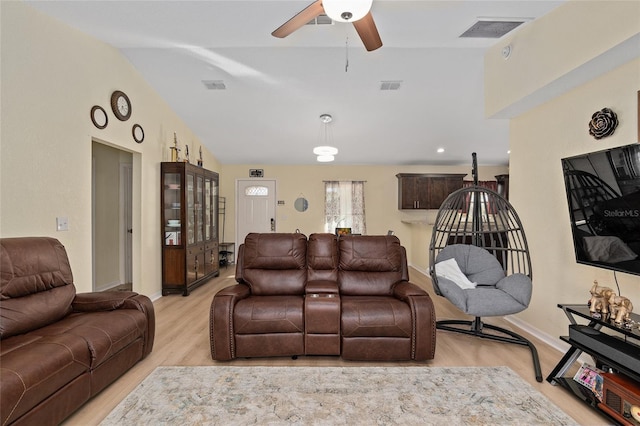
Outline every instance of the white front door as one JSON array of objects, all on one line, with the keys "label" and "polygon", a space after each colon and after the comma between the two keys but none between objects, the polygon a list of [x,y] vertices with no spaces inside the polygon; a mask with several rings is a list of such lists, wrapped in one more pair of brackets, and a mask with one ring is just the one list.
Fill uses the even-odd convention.
[{"label": "white front door", "polygon": [[236,242],[237,246],[243,243],[246,235],[252,232],[263,233],[276,232],[276,180],[251,179],[247,180],[236,180]]}]

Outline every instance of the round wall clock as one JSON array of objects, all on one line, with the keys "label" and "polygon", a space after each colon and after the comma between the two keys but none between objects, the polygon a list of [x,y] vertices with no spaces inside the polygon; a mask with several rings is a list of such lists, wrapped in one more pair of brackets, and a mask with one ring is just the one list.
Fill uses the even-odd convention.
[{"label": "round wall clock", "polygon": [[134,124],[132,128],[132,132],[133,138],[137,143],[142,143],[144,139],[144,131],[142,127],[138,124]]},{"label": "round wall clock", "polygon": [[95,126],[99,129],[103,129],[107,126],[108,122],[108,117],[105,110],[101,106],[96,105],[91,108],[90,115],[92,121]]},{"label": "round wall clock", "polygon": [[130,118],[132,110],[131,103],[128,97],[124,92],[117,90],[112,93],[111,100],[111,105],[113,112],[118,119],[122,121],[126,121]]}]

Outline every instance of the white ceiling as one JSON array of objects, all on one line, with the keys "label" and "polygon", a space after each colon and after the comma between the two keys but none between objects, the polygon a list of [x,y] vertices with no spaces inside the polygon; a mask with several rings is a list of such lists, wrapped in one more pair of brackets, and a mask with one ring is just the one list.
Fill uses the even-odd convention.
[{"label": "white ceiling", "polygon": [[[372,13],[384,45],[375,51],[367,53],[351,24],[303,27],[285,39],[273,38],[270,33],[313,1],[307,0],[206,1],[27,1],[36,8],[120,49],[138,70],[223,164],[316,164],[312,148],[327,141],[341,150],[332,165],[373,164],[401,165],[420,164],[445,165],[470,163],[471,152],[477,152],[480,165],[508,165],[508,120],[484,118],[483,56],[486,49],[500,40],[458,38],[480,18],[538,18],[564,2],[540,0],[528,1],[373,1]],[[402,80],[399,91],[379,91],[380,81]],[[227,90],[206,90],[202,80],[223,80]],[[319,116],[325,112],[334,116],[326,138]],[[435,153],[440,146],[446,150],[441,154]]]}]

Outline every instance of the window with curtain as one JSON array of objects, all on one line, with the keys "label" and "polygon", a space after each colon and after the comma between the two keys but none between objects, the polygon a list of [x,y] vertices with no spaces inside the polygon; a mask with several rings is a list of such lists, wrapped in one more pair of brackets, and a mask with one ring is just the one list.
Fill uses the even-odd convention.
[{"label": "window with curtain", "polygon": [[325,232],[334,233],[336,228],[351,228],[351,232],[355,234],[366,234],[364,189],[364,181],[325,181]]}]

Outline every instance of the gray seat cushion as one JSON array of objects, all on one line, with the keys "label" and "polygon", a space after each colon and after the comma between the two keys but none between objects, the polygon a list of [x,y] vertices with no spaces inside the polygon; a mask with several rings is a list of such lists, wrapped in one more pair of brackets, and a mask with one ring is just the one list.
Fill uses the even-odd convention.
[{"label": "gray seat cushion", "polygon": [[527,308],[531,297],[532,289],[532,283],[528,276],[519,273],[506,276],[498,260],[485,249],[471,245],[458,245],[446,246],[437,256],[435,269],[437,275],[437,262],[453,258],[458,264],[461,270],[469,280],[478,284],[476,288],[463,290],[455,283],[447,279],[438,277],[438,286],[441,293],[445,297],[459,309],[467,314],[480,317],[485,316],[501,316],[517,313]]}]

